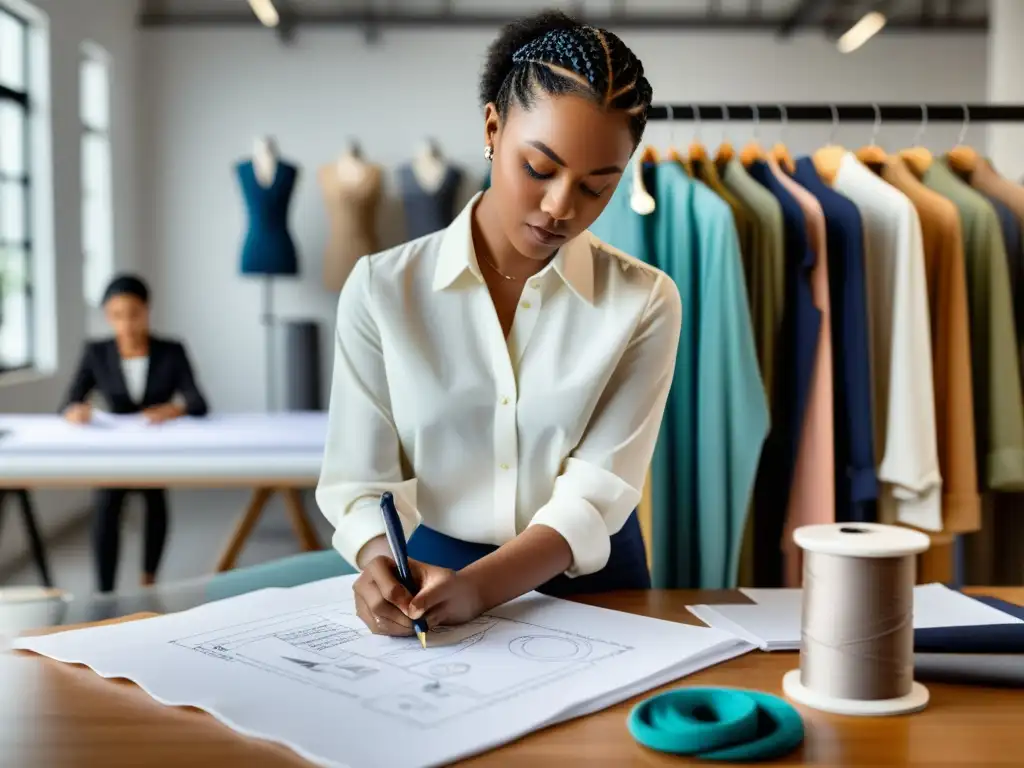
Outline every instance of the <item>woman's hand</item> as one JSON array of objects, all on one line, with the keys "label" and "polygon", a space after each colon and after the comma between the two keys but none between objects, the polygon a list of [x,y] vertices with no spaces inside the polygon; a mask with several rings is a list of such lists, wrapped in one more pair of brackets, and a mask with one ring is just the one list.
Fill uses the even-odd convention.
[{"label": "woman's hand", "polygon": [[179,405],[171,403],[151,407],[144,410],[142,414],[148,423],[153,424],[158,424],[173,420],[184,415],[184,409]]},{"label": "woman's hand", "polygon": [[354,584],[355,601],[358,615],[373,633],[397,636],[410,636],[414,634],[412,619],[424,617],[428,626],[461,624],[474,618],[482,611],[482,601],[474,583],[457,572],[413,560],[408,561],[413,578],[420,587],[414,599],[399,580],[394,562],[390,556],[378,556],[368,561]]},{"label": "woman's hand", "polygon": [[89,423],[91,421],[92,409],[88,403],[75,403],[70,405],[65,409],[64,414],[65,419],[71,423],[82,425]]}]

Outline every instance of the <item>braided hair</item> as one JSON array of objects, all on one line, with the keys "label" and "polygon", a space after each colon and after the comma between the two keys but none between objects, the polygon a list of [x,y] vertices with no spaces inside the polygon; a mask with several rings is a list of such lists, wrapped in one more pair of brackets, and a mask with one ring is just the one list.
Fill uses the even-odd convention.
[{"label": "braided hair", "polygon": [[606,108],[624,111],[630,116],[630,127],[635,146],[639,144],[647,121],[647,111],[652,99],[652,89],[644,75],[642,63],[618,37],[609,31],[580,24],[565,14],[557,11],[549,11],[506,25],[489,50],[480,83],[481,105],[494,103],[499,116],[504,119],[513,101],[528,109],[538,90],[553,94],[575,94],[587,97]]}]

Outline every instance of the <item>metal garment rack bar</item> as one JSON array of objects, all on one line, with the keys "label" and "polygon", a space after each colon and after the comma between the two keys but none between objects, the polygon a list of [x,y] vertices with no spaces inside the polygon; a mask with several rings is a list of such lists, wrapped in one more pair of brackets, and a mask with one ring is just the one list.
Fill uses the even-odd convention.
[{"label": "metal garment rack bar", "polygon": [[1024,122],[1024,104],[979,104],[931,103],[916,104],[908,103],[893,104],[881,103],[799,103],[673,104],[655,103],[649,108],[648,117],[649,121],[664,121],[670,119],[677,121],[707,120],[712,121],[755,121],[820,122],[879,122],[933,123],[937,122],[962,123],[967,119],[971,123]]}]

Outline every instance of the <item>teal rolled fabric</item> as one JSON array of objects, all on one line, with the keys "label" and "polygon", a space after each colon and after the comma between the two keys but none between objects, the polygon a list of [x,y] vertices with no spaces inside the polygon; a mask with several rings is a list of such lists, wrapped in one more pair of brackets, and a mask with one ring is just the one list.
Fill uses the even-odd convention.
[{"label": "teal rolled fabric", "polygon": [[795,708],[781,698],[760,692],[725,688],[682,688],[654,696],[641,702],[632,709],[627,722],[630,733],[641,745],[654,750],[709,760],[737,762],[752,762],[774,759],[790,752],[802,743],[804,733],[803,722]]}]

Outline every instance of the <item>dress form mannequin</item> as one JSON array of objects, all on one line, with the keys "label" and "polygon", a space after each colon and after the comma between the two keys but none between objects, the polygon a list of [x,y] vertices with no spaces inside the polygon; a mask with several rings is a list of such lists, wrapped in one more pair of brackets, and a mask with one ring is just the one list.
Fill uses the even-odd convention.
[{"label": "dress form mannequin", "polygon": [[292,275],[298,272],[296,247],[288,229],[288,219],[290,204],[298,174],[298,167],[281,157],[275,139],[266,136],[254,139],[251,159],[239,162],[235,170],[249,216],[249,228],[243,248],[241,271],[246,274]]},{"label": "dress form mannequin", "polygon": [[358,144],[352,142],[335,162],[321,166],[319,173],[319,180],[330,222],[330,235],[324,256],[323,280],[326,290],[339,293],[348,275],[358,258],[379,251],[376,227],[377,212],[382,192],[382,168],[364,159]]},{"label": "dress form mannequin", "polygon": [[435,193],[443,182],[447,164],[437,144],[432,139],[428,139],[423,142],[412,161],[412,169],[421,188],[428,193]]},{"label": "dress form mannequin", "polygon": [[291,201],[299,171],[298,166],[281,158],[275,141],[268,137],[260,137],[254,140],[252,158],[237,163],[235,171],[248,216],[248,230],[242,247],[240,270],[243,275],[262,277],[262,321],[265,327],[266,345],[266,393],[268,410],[275,409],[273,327],[275,323],[273,308],[272,283],[275,276],[295,276],[299,271],[297,248],[289,230],[288,221]]},{"label": "dress form mannequin", "polygon": [[258,182],[264,187],[270,187],[277,173],[278,153],[276,142],[273,137],[267,136],[255,138],[252,159],[254,171]]},{"label": "dress form mannequin", "polygon": [[448,162],[435,142],[429,139],[423,142],[411,161],[399,168],[398,173],[403,198],[408,239],[416,238],[447,227],[455,217],[456,199],[463,176],[461,169]]}]

